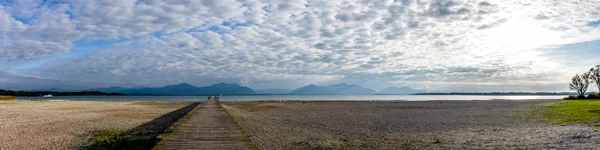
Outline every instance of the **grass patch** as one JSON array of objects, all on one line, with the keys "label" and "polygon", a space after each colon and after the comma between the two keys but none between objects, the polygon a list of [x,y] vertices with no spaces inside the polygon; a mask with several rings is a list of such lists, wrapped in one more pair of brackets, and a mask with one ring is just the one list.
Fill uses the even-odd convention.
[{"label": "grass patch", "polygon": [[[190,118],[192,118],[194,114],[193,113],[184,116],[180,119],[174,123],[162,134],[157,137],[161,139],[159,143],[157,143],[153,149],[159,150],[168,140],[172,139],[175,133],[180,132],[181,126],[179,125],[186,124],[188,121],[189,123]],[[194,111],[200,108],[196,108],[195,110],[191,110]]]},{"label": "grass patch", "polygon": [[0,96],[0,101],[3,101],[16,100],[16,97],[12,96]]},{"label": "grass patch", "polygon": [[94,139],[90,142],[94,143],[86,148],[90,149],[99,150],[104,150],[123,149],[138,150],[151,149],[157,141],[159,139],[155,138],[139,137],[135,135],[131,135],[125,131],[105,130],[100,131],[96,131],[93,133]]},{"label": "grass patch", "polygon": [[600,126],[600,100],[563,100],[544,106],[545,110],[542,110],[542,114],[545,115],[548,120],[542,120],[549,123],[559,125],[574,124],[582,124],[596,126]]},{"label": "grass patch", "polygon": [[191,104],[161,116],[127,131],[108,130],[104,130],[92,132],[92,137],[90,141],[90,145],[87,145],[79,149],[104,150],[118,150],[122,149],[133,150],[144,150],[151,149],[158,143],[165,139],[173,130],[172,125],[182,119],[185,115],[194,110],[200,103],[191,103]]}]

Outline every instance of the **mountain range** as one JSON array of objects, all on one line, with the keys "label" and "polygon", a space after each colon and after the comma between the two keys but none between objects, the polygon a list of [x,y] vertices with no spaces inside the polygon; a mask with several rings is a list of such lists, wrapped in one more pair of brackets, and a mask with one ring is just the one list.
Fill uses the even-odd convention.
[{"label": "mountain range", "polygon": [[[108,93],[118,93],[130,95],[216,95],[220,94],[229,95],[243,95],[266,94],[277,94],[281,95],[285,94],[296,95],[358,95],[381,94],[407,94],[424,93],[427,91],[412,89],[408,87],[390,87],[377,91],[357,85],[343,83],[325,86],[319,86],[312,84],[298,88],[294,90],[282,89],[277,89],[253,90],[253,89],[235,84],[220,83],[209,86],[199,87],[185,83],[174,85],[169,85],[162,87],[149,87],[129,88],[117,87],[99,88],[83,90],[84,91],[96,91]],[[45,91],[61,90],[54,88],[52,89],[42,90]]]},{"label": "mountain range", "polygon": [[198,87],[185,83],[180,83],[182,84],[163,86],[165,87],[153,88],[147,88],[149,87],[141,88],[133,88],[129,89],[118,87],[102,88],[85,90],[88,91],[97,91],[111,93],[113,92],[131,95],[213,95],[217,94],[234,95],[251,95],[256,93],[253,89],[235,84],[220,83],[209,86],[203,87]]},{"label": "mountain range", "polygon": [[300,95],[365,95],[374,94],[375,92],[374,90],[366,88],[356,85],[351,85],[343,83],[339,84],[338,84],[326,86],[317,86],[313,84],[308,85],[303,87],[301,87],[290,92],[289,94]]}]

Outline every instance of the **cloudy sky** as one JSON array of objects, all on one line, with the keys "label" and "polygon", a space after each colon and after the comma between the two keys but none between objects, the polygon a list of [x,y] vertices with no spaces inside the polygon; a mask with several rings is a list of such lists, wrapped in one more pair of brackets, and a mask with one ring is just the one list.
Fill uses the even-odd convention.
[{"label": "cloudy sky", "polygon": [[281,88],[291,89],[310,84],[325,85],[339,83],[357,84],[377,90],[392,86],[405,86],[433,91],[567,91],[571,76],[600,63],[600,0],[220,0],[180,0],[167,2],[158,0],[0,0],[0,89],[41,89],[45,88],[80,89],[114,86],[132,87],[147,86],[161,86],[186,82],[198,86],[210,85],[218,82],[237,83],[256,89]]}]

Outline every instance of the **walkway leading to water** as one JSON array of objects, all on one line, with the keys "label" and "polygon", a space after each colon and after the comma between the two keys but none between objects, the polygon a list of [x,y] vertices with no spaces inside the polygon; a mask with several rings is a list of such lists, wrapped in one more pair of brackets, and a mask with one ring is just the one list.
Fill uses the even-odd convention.
[{"label": "walkway leading to water", "polygon": [[248,147],[249,143],[244,143],[243,138],[244,140],[243,134],[237,125],[226,111],[215,98],[211,98],[192,112],[190,112],[188,120],[179,126],[177,128],[171,137],[153,149],[170,150],[195,149],[249,149],[252,147]]}]

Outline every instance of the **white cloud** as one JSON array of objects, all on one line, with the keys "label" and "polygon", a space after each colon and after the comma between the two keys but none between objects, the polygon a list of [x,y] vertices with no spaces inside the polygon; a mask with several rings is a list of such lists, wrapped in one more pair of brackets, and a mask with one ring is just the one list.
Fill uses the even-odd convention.
[{"label": "white cloud", "polygon": [[[503,82],[517,85],[554,84],[568,77],[577,67],[569,70],[561,70],[566,64],[552,61],[543,47],[596,40],[600,40],[600,28],[589,26],[589,22],[600,20],[598,1],[546,1],[526,2],[514,0],[504,1],[480,1],[450,0],[420,1],[404,0],[396,2],[392,0],[378,1],[307,1],[303,0],[285,1],[226,0],[212,1],[118,1],[65,1],[59,4],[38,3],[6,4],[0,7],[2,54],[7,54],[0,61],[7,63],[34,60],[67,53],[72,47],[72,42],[79,40],[118,40],[122,42],[77,58],[55,61],[36,68],[20,70],[21,73],[57,80],[67,80],[87,82],[110,81],[116,84],[145,85],[162,85],[177,82],[189,82],[193,83],[226,81],[250,83],[260,89],[275,85],[268,80],[277,80],[289,87],[314,82],[333,82],[374,83],[405,83],[442,89],[444,84],[430,84],[426,82],[464,82],[483,85]],[[40,4],[45,7],[30,7]],[[27,7],[32,11],[22,11]],[[25,23],[18,20],[30,20]]]}]

